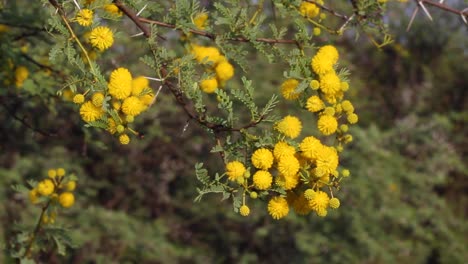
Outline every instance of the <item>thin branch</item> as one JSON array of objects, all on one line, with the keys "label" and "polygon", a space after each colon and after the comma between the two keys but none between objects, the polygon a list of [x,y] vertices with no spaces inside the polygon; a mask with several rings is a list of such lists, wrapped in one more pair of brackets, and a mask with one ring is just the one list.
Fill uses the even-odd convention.
[{"label": "thin branch", "polygon": [[468,10],[464,9],[465,10],[458,10],[450,7],[441,3],[436,2],[428,0],[421,0],[419,1],[427,4],[438,8],[442,10],[456,14],[462,16],[468,16]]},{"label": "thin branch", "polygon": [[45,69],[49,70],[59,76],[64,79],[66,79],[65,75],[61,72],[47,65],[41,63],[37,61],[33,58],[28,55],[23,53],[22,56],[24,58],[30,62],[43,69]]},{"label": "thin branch", "polygon": [[316,5],[322,9],[337,17],[338,17],[344,20],[348,20],[348,16],[341,14],[335,11],[331,8],[321,4],[314,0],[304,0],[304,2],[307,2],[312,3]]}]

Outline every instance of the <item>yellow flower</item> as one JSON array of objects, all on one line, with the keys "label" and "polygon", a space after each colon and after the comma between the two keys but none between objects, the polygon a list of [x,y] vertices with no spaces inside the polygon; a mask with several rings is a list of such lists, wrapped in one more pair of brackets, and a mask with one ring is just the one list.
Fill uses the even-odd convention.
[{"label": "yellow flower", "polygon": [[331,115],[328,115],[324,114],[326,115],[321,115],[319,119],[318,118],[317,126],[320,132],[325,135],[330,135],[336,132],[338,125],[336,118]]},{"label": "yellow flower", "polygon": [[312,80],[309,85],[312,90],[318,90],[320,86],[320,84],[318,80]]},{"label": "yellow flower", "polygon": [[358,115],[354,113],[351,113],[347,115],[347,119],[350,124],[354,124],[358,122]]},{"label": "yellow flower", "polygon": [[293,210],[299,215],[307,215],[311,210],[311,209],[308,204],[308,200],[305,197],[303,192],[300,196],[295,199],[294,200],[292,203]]},{"label": "yellow flower", "polygon": [[149,83],[148,79],[142,76],[138,76],[132,80],[132,90],[131,94],[135,96],[140,96],[140,95],[145,88],[149,87]]},{"label": "yellow flower", "polygon": [[338,198],[334,197],[335,198],[331,198],[329,201],[329,204],[330,208],[335,209],[339,208],[340,204],[340,202]]},{"label": "yellow flower", "polygon": [[336,149],[332,147],[322,145],[322,146],[318,152],[317,158],[316,161],[317,169],[329,174],[333,173],[336,170],[339,163],[339,158]]},{"label": "yellow flower", "polygon": [[108,130],[110,134],[112,134],[116,133],[117,129],[117,127],[116,122],[112,119],[110,118],[108,119],[108,123],[107,132]]},{"label": "yellow flower", "polygon": [[275,125],[275,127],[279,132],[292,139],[297,138],[302,130],[302,126],[301,122],[297,117],[289,115],[285,117]]},{"label": "yellow flower", "polygon": [[334,71],[330,71],[320,77],[320,84],[322,92],[328,95],[333,95],[339,92],[341,88],[341,82],[339,78]]},{"label": "yellow flower", "polygon": [[38,189],[33,189],[29,191],[29,198],[30,202],[34,204],[38,203],[39,195],[38,191],[36,190]]},{"label": "yellow flower", "polygon": [[202,81],[201,80],[200,87],[204,93],[214,93],[218,87],[218,82],[216,78],[212,78],[210,79],[206,79]]},{"label": "yellow flower", "polygon": [[111,73],[110,80],[108,85],[109,91],[110,94],[117,99],[124,99],[131,95],[132,89],[132,77],[130,72],[125,68],[118,68]]},{"label": "yellow flower", "polygon": [[255,151],[252,155],[251,159],[253,166],[259,169],[266,170],[270,168],[272,166],[273,162],[273,155],[270,150],[269,150],[265,148],[260,148]]},{"label": "yellow flower", "polygon": [[29,76],[29,72],[27,68],[23,66],[20,66],[16,68],[15,73],[15,83],[18,88],[22,86],[24,82],[28,77]]},{"label": "yellow flower", "polygon": [[296,175],[298,173],[300,165],[298,159],[293,155],[289,155],[291,156],[286,156],[281,158],[278,163],[278,170],[282,175],[287,176],[287,177]]},{"label": "yellow flower", "polygon": [[353,113],[354,111],[354,107],[350,101],[349,100],[345,100],[341,102],[341,106],[343,110],[344,111],[348,113]]},{"label": "yellow flower", "polygon": [[48,177],[52,178],[52,179],[56,177],[57,175],[57,171],[54,169],[49,169],[48,172]]},{"label": "yellow flower", "polygon": [[333,71],[333,63],[331,59],[327,57],[320,55],[320,53],[318,53],[312,58],[311,65],[314,72],[320,75],[326,74],[327,73],[331,71]]},{"label": "yellow flower", "polygon": [[73,98],[73,102],[76,104],[82,104],[84,102],[85,98],[83,94],[76,94]]},{"label": "yellow flower", "polygon": [[40,195],[47,196],[48,196],[53,193],[55,187],[53,182],[49,179],[46,179],[38,183],[37,187],[37,191]]},{"label": "yellow flower", "polygon": [[307,200],[310,200],[314,198],[316,194],[316,192],[312,189],[307,189],[306,191],[305,189],[304,196]]},{"label": "yellow flower", "polygon": [[322,191],[317,191],[313,198],[310,200],[309,201],[309,207],[313,210],[318,212],[318,211],[326,209],[328,207],[330,198],[329,198],[328,194]]},{"label": "yellow flower", "polygon": [[298,185],[300,176],[297,174],[293,175],[289,175],[291,176],[283,175],[279,175],[276,179],[276,184],[286,190],[290,190],[294,188]]},{"label": "yellow flower", "polygon": [[275,145],[273,152],[274,156],[277,160],[279,160],[284,157],[289,156],[293,156],[295,153],[295,148],[291,146],[288,143],[281,141],[276,144]]},{"label": "yellow flower", "polygon": [[203,13],[199,13],[194,17],[193,22],[197,29],[204,30],[205,28],[207,23],[208,15],[206,12],[201,12]]},{"label": "yellow flower", "polygon": [[93,11],[89,9],[81,9],[77,14],[75,20],[82,26],[89,26],[92,24],[93,20]]},{"label": "yellow flower", "polygon": [[271,173],[267,171],[259,170],[253,176],[253,182],[255,187],[260,190],[266,190],[271,187],[273,177],[272,179],[272,177]]},{"label": "yellow flower", "polygon": [[146,106],[145,109],[146,111],[146,108],[155,102],[155,96],[152,92],[141,96],[139,96],[139,98],[144,105]]},{"label": "yellow flower", "polygon": [[248,216],[250,214],[250,210],[248,206],[244,205],[242,205],[239,210],[239,213],[243,216]]},{"label": "yellow flower", "polygon": [[111,30],[108,27],[100,26],[95,28],[91,31],[89,38],[89,40],[92,46],[97,48],[98,50],[103,51],[111,47],[114,41],[113,34]]},{"label": "yellow flower", "polygon": [[344,93],[345,92],[349,89],[349,84],[346,82],[342,82],[341,85],[341,89]]},{"label": "yellow flower", "polygon": [[314,96],[309,97],[306,103],[306,107],[308,111],[313,112],[317,112],[323,109],[324,109],[325,105],[323,101],[317,96],[314,95]]},{"label": "yellow flower", "polygon": [[62,168],[58,168],[56,171],[58,177],[63,177],[65,175],[66,171]]},{"label": "yellow flower", "polygon": [[122,13],[118,7],[114,4],[107,4],[103,7],[105,11],[109,13],[120,17],[121,15],[122,17]]},{"label": "yellow flower", "polygon": [[339,54],[337,49],[333,46],[331,45],[327,45],[322,47],[321,47],[318,52],[322,56],[326,57],[330,59],[333,65],[336,64],[339,58]]},{"label": "yellow flower", "polygon": [[216,63],[221,57],[221,55],[219,51],[216,47],[207,47],[195,45],[193,45],[192,48],[192,53],[195,57],[196,60],[200,63]]},{"label": "yellow flower", "polygon": [[134,96],[130,96],[123,101],[121,109],[124,114],[127,115],[136,116],[140,114],[145,108],[145,106],[141,100]]},{"label": "yellow flower", "polygon": [[215,69],[217,77],[221,82],[226,81],[232,78],[234,74],[234,68],[229,62],[225,61],[218,64]]},{"label": "yellow flower", "polygon": [[62,207],[67,208],[71,207],[74,203],[75,202],[75,198],[73,194],[74,193],[69,192],[65,192],[59,195],[59,202]]},{"label": "yellow flower", "polygon": [[67,191],[71,191],[75,190],[76,186],[76,181],[69,181],[66,185],[66,187]]},{"label": "yellow flower", "polygon": [[244,174],[246,170],[245,166],[240,162],[238,161],[232,161],[226,164],[226,173],[228,176],[229,180],[234,181],[235,181],[239,178],[243,177]]},{"label": "yellow flower", "polygon": [[319,152],[321,149],[322,145],[320,141],[316,138],[312,136],[310,136],[303,139],[299,146],[300,150],[302,151],[302,155],[307,158],[313,160],[317,159]]},{"label": "yellow flower", "polygon": [[300,93],[298,93],[295,91],[299,83],[297,80],[293,79],[288,79],[282,83],[281,88],[281,92],[284,98],[288,100],[293,100],[297,99],[300,95]]},{"label": "yellow flower", "polygon": [[122,145],[126,145],[129,144],[130,140],[129,136],[127,134],[123,134],[119,136],[119,141]]},{"label": "yellow flower", "polygon": [[93,104],[97,107],[102,107],[103,102],[105,98],[103,93],[99,92],[97,92],[92,95],[92,99],[91,100]]},{"label": "yellow flower", "polygon": [[278,197],[274,197],[269,201],[268,206],[268,211],[271,216],[275,219],[280,219],[286,216],[289,212],[289,207],[287,202],[285,198],[277,196]]},{"label": "yellow flower", "polygon": [[81,105],[80,110],[80,114],[82,118],[85,122],[92,122],[98,119],[103,115],[104,111],[100,108],[96,107],[91,101],[88,101]]},{"label": "yellow flower", "polygon": [[[306,2],[302,2],[299,8],[299,11],[301,15],[308,18],[312,18],[316,17],[319,13],[320,12],[320,8],[314,4],[312,3]],[[323,1],[321,0],[316,1],[320,4],[323,4]]]}]

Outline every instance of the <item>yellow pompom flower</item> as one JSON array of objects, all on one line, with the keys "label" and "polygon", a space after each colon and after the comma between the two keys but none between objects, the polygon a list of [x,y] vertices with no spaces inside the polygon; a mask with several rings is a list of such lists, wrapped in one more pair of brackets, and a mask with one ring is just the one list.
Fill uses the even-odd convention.
[{"label": "yellow pompom flower", "polygon": [[76,104],[82,104],[85,100],[85,98],[83,94],[76,94],[73,98],[73,102]]},{"label": "yellow pompom flower", "polygon": [[299,83],[297,80],[293,79],[288,79],[282,83],[281,88],[281,92],[284,98],[288,100],[293,100],[297,99],[300,95],[300,93],[298,93],[295,91]]},{"label": "yellow pompom flower", "polygon": [[62,207],[67,208],[71,207],[74,203],[75,202],[75,198],[73,194],[74,193],[68,192],[64,192],[59,195],[59,203]]},{"label": "yellow pompom flower", "polygon": [[200,63],[216,63],[221,57],[221,55],[219,51],[216,47],[207,47],[195,45],[193,45],[192,48],[192,53],[195,57],[196,60]]},{"label": "yellow pompom flower", "polygon": [[260,148],[255,151],[252,155],[251,159],[253,166],[259,169],[266,170],[270,168],[272,166],[273,162],[273,155],[271,151],[265,148]]},{"label": "yellow pompom flower", "polygon": [[117,129],[117,126],[115,121],[111,118],[109,118],[107,122],[108,125],[107,130],[110,134],[112,134],[116,133]]},{"label": "yellow pompom flower", "polygon": [[335,209],[339,208],[340,204],[340,202],[338,198],[334,197],[335,198],[331,198],[329,201],[329,204],[330,208]]},{"label": "yellow pompom flower", "polygon": [[316,191],[315,191],[312,189],[307,189],[304,193],[304,197],[308,200],[312,200],[315,196],[317,194]]},{"label": "yellow pompom flower", "polygon": [[347,119],[350,124],[354,124],[358,122],[358,115],[354,113],[349,114],[347,115]]},{"label": "yellow pompom flower", "polygon": [[63,177],[65,175],[66,171],[62,168],[58,168],[56,171],[57,176],[59,177]]},{"label": "yellow pompom flower", "polygon": [[341,89],[344,93],[345,92],[349,89],[349,85],[348,82],[342,82],[341,85]]},{"label": "yellow pompom flower", "polygon": [[300,165],[298,159],[293,155],[289,155],[291,156],[286,156],[281,158],[278,163],[278,170],[282,175],[287,176],[287,177],[296,175],[298,173]]},{"label": "yellow pompom flower", "polygon": [[309,200],[309,207],[313,210],[318,212],[319,211],[325,209],[329,206],[329,202],[330,198],[329,198],[328,194],[322,191],[317,191],[313,198]]},{"label": "yellow pompom flower", "polygon": [[48,172],[48,177],[52,178],[53,180],[57,175],[57,171],[54,169],[49,169]]},{"label": "yellow pompom flower", "polygon": [[322,47],[321,47],[318,52],[320,55],[326,57],[330,59],[332,64],[336,64],[339,58],[339,54],[338,51],[335,46],[330,45],[326,45]]},{"label": "yellow pompom flower", "polygon": [[140,114],[145,108],[145,106],[141,100],[137,97],[133,96],[130,96],[123,101],[121,109],[124,114],[127,115],[136,116]]},{"label": "yellow pompom flower", "polygon": [[302,156],[312,160],[316,160],[320,151],[322,147],[322,143],[316,138],[312,136],[311,136],[304,138],[300,144],[299,147],[302,152]]},{"label": "yellow pompom flower", "polygon": [[348,113],[353,113],[354,111],[354,107],[350,101],[349,100],[345,100],[341,102],[341,106],[343,110],[344,111]]},{"label": "yellow pompom flower", "polygon": [[250,214],[250,210],[248,206],[244,205],[242,205],[239,209],[239,211],[240,215],[244,216],[248,216]]},{"label": "yellow pompom flower", "polygon": [[327,94],[328,95],[333,95],[339,92],[341,86],[341,82],[339,78],[334,71],[330,71],[320,77],[320,87],[323,93]]},{"label": "yellow pompom flower", "polygon": [[38,203],[39,195],[38,191],[36,190],[38,189],[33,189],[29,191],[29,199],[32,204],[34,204]]},{"label": "yellow pompom flower", "polygon": [[107,4],[103,7],[105,11],[109,13],[117,16],[121,16],[122,14],[122,13],[118,7],[114,4]]},{"label": "yellow pompom flower", "polygon": [[76,18],[77,23],[81,25],[82,26],[89,26],[92,24],[93,20],[93,11],[89,9],[81,9],[77,14],[75,20]]},{"label": "yellow pompom flower", "polygon": [[204,30],[206,27],[207,22],[208,18],[208,14],[205,12],[200,12],[202,13],[198,13],[193,19],[193,22],[197,29]]},{"label": "yellow pompom flower", "polygon": [[[299,7],[299,11],[301,15],[307,18],[313,18],[317,16],[320,12],[320,8],[314,4],[312,3],[306,2],[302,2],[300,6]],[[320,4],[323,4],[323,1],[321,0],[316,1]]]},{"label": "yellow pompom flower", "polygon": [[329,58],[324,56],[319,53],[318,53],[312,58],[311,63],[311,64],[313,71],[319,75],[323,75],[331,71],[333,71],[333,61]]},{"label": "yellow pompom flower", "polygon": [[225,61],[224,62],[218,63],[215,69],[215,70],[217,77],[221,82],[226,81],[230,79],[234,76],[234,68],[229,62]]},{"label": "yellow pompom flower", "polygon": [[80,110],[80,115],[85,122],[92,122],[98,119],[103,115],[104,111],[100,108],[95,106],[91,101],[88,101],[81,105]]},{"label": "yellow pompom flower", "polygon": [[289,156],[293,156],[295,153],[295,148],[287,143],[282,141],[281,141],[276,144],[275,145],[273,151],[274,157],[278,160],[279,160],[284,157]]},{"label": "yellow pompom flower", "polygon": [[342,174],[343,177],[349,177],[350,175],[350,171],[347,169],[343,169],[341,174]]},{"label": "yellow pompom flower", "polygon": [[312,90],[318,90],[320,86],[320,84],[318,80],[312,80],[309,85]]},{"label": "yellow pompom flower", "polygon": [[308,204],[308,200],[305,197],[303,193],[300,196],[295,199],[294,200],[292,203],[293,210],[299,215],[307,215],[311,210],[311,209]]},{"label": "yellow pompom flower", "polygon": [[40,195],[47,196],[48,196],[53,193],[55,187],[53,182],[49,179],[46,179],[38,183],[37,187],[37,191]]},{"label": "yellow pompom flower", "polygon": [[271,187],[272,181],[272,176],[270,172],[262,170],[258,170],[253,176],[253,183],[256,188],[260,190],[266,190]]},{"label": "yellow pompom flower", "polygon": [[276,184],[281,187],[285,190],[290,190],[294,188],[299,184],[299,180],[300,176],[297,174],[292,175],[288,176],[284,175],[279,175],[276,179]]},{"label": "yellow pompom flower", "polygon": [[91,31],[91,32],[89,36],[89,40],[92,46],[96,48],[101,51],[103,51],[107,49],[112,46],[113,42],[114,42],[113,33],[108,27],[100,26],[95,28]]},{"label": "yellow pompom flower", "polygon": [[129,136],[127,134],[123,134],[119,136],[119,141],[122,145],[126,145],[129,144],[130,140]]},{"label": "yellow pompom flower", "polygon": [[122,67],[113,71],[110,76],[110,80],[108,85],[109,91],[110,94],[117,99],[124,99],[131,95],[132,89],[132,78],[131,73],[127,70],[129,69],[123,68]]},{"label": "yellow pompom flower", "polygon": [[210,93],[214,93],[218,87],[218,82],[216,78],[212,78],[210,79],[206,79],[202,81],[201,80],[200,87],[203,92],[210,94]]},{"label": "yellow pompom flower", "polygon": [[145,88],[149,87],[149,83],[148,79],[142,76],[138,76],[132,80],[132,89],[131,94],[135,96],[140,96],[140,95]]},{"label": "yellow pompom flower", "polygon": [[324,103],[318,96],[314,95],[314,96],[309,97],[306,103],[306,107],[308,111],[313,112],[317,112],[323,109],[324,109],[325,105]]},{"label": "yellow pompom flower", "polygon": [[336,132],[338,125],[336,118],[331,115],[321,115],[318,120],[317,125],[318,128],[321,133],[325,135],[330,135]]},{"label": "yellow pompom flower", "polygon": [[93,94],[91,100],[94,106],[95,105],[97,107],[102,107],[103,102],[105,98],[103,93],[99,92],[97,92]]},{"label": "yellow pompom flower", "polygon": [[20,66],[16,68],[15,73],[15,84],[18,88],[22,86],[24,82],[28,77],[29,76],[29,72],[27,68],[23,66]]},{"label": "yellow pompom flower", "polygon": [[66,189],[67,191],[71,191],[75,190],[76,186],[76,181],[69,181],[66,185]]},{"label": "yellow pompom flower", "polygon": [[286,216],[289,212],[289,207],[287,202],[285,198],[277,196],[278,197],[274,197],[268,202],[268,206],[267,206],[269,214],[275,219],[280,219]]},{"label": "yellow pompom flower", "polygon": [[293,139],[298,137],[302,129],[302,125],[300,120],[297,117],[289,115],[285,117],[275,125],[276,130],[277,130],[281,133],[290,138]]},{"label": "yellow pompom flower", "polygon": [[333,173],[336,170],[339,163],[339,157],[335,148],[326,146],[322,146],[322,147],[318,153],[316,161],[317,169],[329,174]]},{"label": "yellow pompom flower", "polygon": [[232,161],[226,164],[226,174],[228,175],[228,179],[232,181],[236,181],[238,178],[242,178],[247,169],[245,167],[241,162],[237,161]]}]

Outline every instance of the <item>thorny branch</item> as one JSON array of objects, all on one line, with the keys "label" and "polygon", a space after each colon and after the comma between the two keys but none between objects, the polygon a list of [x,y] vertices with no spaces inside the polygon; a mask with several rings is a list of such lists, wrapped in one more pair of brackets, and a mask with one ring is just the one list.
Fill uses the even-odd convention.
[{"label": "thorny branch", "polygon": [[[194,111],[184,97],[182,90],[169,80],[166,79],[168,74],[166,68],[162,67],[160,70],[162,79],[163,81],[163,85],[167,86],[175,98],[177,103],[179,104],[190,119],[194,120],[201,125],[212,130],[216,134],[226,131],[234,131],[239,132],[245,129],[256,126],[259,123],[265,118],[263,116],[241,127],[234,128],[214,123],[207,121],[204,115],[200,115]],[[144,34],[147,38],[151,36],[151,33],[147,27],[143,24],[138,22],[143,19],[136,16],[136,14],[130,9],[117,0],[114,0],[114,2],[119,8],[123,12],[134,22],[136,26],[142,30]]]}]

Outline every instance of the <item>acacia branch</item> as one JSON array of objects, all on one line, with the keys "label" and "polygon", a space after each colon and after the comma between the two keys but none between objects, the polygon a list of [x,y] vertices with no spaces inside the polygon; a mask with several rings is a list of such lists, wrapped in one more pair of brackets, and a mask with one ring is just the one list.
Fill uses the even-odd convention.
[{"label": "acacia branch", "polygon": [[304,2],[307,2],[312,3],[319,7],[319,8],[324,10],[335,16],[345,20],[348,20],[348,16],[344,15],[339,13],[334,10],[333,9],[321,4],[314,0],[304,0]]},{"label": "acacia branch", "polygon": [[462,16],[468,16],[468,10],[459,10],[455,9],[443,4],[436,2],[428,0],[420,0],[418,1],[432,6],[448,12],[456,14]]}]

